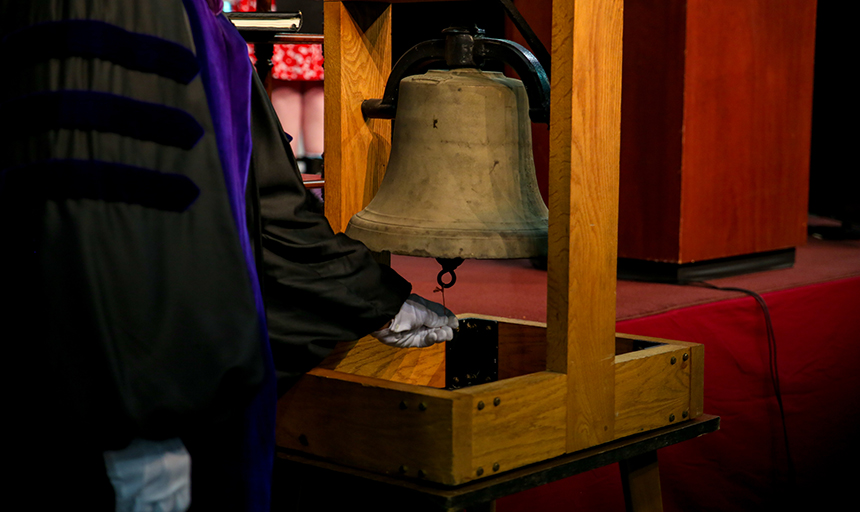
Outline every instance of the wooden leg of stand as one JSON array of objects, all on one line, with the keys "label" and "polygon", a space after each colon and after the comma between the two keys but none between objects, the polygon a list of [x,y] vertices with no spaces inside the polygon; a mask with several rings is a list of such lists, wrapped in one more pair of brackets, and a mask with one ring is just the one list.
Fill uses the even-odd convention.
[{"label": "wooden leg of stand", "polygon": [[663,512],[657,452],[654,451],[620,462],[620,466],[627,512]]},{"label": "wooden leg of stand", "polygon": [[473,505],[465,509],[455,508],[457,509],[449,509],[449,512],[496,512],[495,500],[491,500],[477,505]]}]

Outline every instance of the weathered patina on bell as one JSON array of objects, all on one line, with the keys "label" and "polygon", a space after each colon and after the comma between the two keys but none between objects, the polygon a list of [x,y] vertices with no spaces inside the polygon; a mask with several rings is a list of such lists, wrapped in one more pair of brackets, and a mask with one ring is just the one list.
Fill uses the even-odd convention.
[{"label": "weathered patina on bell", "polygon": [[521,82],[496,72],[485,72],[471,67],[447,71],[431,70],[425,74],[406,77],[401,83],[390,160],[385,176],[376,195],[369,205],[351,219],[346,234],[363,242],[372,250],[423,257],[492,259],[546,256],[548,211],[539,193],[534,167],[531,142],[531,125],[526,91]]}]

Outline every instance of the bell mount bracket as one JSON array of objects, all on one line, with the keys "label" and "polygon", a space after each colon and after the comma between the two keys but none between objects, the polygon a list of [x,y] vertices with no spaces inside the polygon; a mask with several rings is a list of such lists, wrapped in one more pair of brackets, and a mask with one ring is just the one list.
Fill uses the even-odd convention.
[{"label": "bell mount bracket", "polygon": [[526,89],[529,101],[529,114],[532,121],[538,123],[549,123],[550,86],[547,72],[535,56],[524,47],[512,41],[484,37],[482,29],[471,30],[459,27],[451,27],[442,31],[446,38],[426,41],[413,46],[397,62],[388,78],[382,99],[369,99],[362,102],[361,110],[365,118],[393,119],[396,113],[398,93],[401,80],[408,76],[416,74],[427,65],[443,62],[451,69],[472,67],[480,69],[487,61],[500,61],[511,66],[521,78]]}]

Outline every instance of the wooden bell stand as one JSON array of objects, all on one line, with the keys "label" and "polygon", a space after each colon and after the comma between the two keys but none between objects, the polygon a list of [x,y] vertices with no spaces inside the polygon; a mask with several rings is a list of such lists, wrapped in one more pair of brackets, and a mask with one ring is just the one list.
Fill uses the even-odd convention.
[{"label": "wooden bell stand", "polygon": [[[698,344],[615,334],[615,317],[623,0],[553,1],[552,100],[550,131],[549,251],[547,324],[503,319],[499,320],[499,381],[454,390],[439,389],[444,385],[444,346],[420,350],[396,350],[369,338],[342,345],[319,367],[303,377],[279,402],[276,438],[279,448],[406,480],[420,480],[454,486],[500,474],[525,465],[609,443],[628,436],[694,419],[703,413],[703,347]],[[391,66],[391,2],[325,1],[326,83],[326,214],[336,232],[344,230],[351,216],[368,204],[382,179],[390,148],[390,120],[364,119],[360,111],[361,100],[381,97]],[[655,458],[639,469],[635,485],[647,494],[656,487],[659,508],[659,477]]]}]

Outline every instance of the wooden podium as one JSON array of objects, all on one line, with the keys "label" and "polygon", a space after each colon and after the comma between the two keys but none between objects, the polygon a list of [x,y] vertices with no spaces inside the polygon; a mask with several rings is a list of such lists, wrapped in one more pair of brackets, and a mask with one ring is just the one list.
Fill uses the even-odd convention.
[{"label": "wooden podium", "polygon": [[805,244],[808,194],[816,1],[726,0],[718,2],[626,0],[621,125],[622,132],[619,237],[620,269],[635,259],[655,263],[638,266],[643,270],[682,270],[699,262],[726,259],[736,267],[745,256],[750,270],[792,265],[794,247]]},{"label": "wooden podium", "polygon": [[[419,350],[396,350],[369,338],[341,345],[322,365],[302,378],[279,402],[276,438],[279,448],[394,477],[454,485],[490,477],[535,462],[608,443],[631,435],[683,422],[703,414],[703,347],[697,344],[615,334],[615,308],[621,85],[622,0],[558,0],[553,4],[552,109],[550,128],[550,217],[546,324],[503,319],[479,318],[497,325],[499,381],[453,390],[441,389],[445,367],[445,346]],[[361,100],[381,97],[391,64],[391,2],[325,1],[326,83],[326,213],[336,232],[344,229],[350,217],[370,201],[384,172],[390,146],[390,121],[362,118]],[[468,315],[460,315],[462,323],[470,323]]]}]

